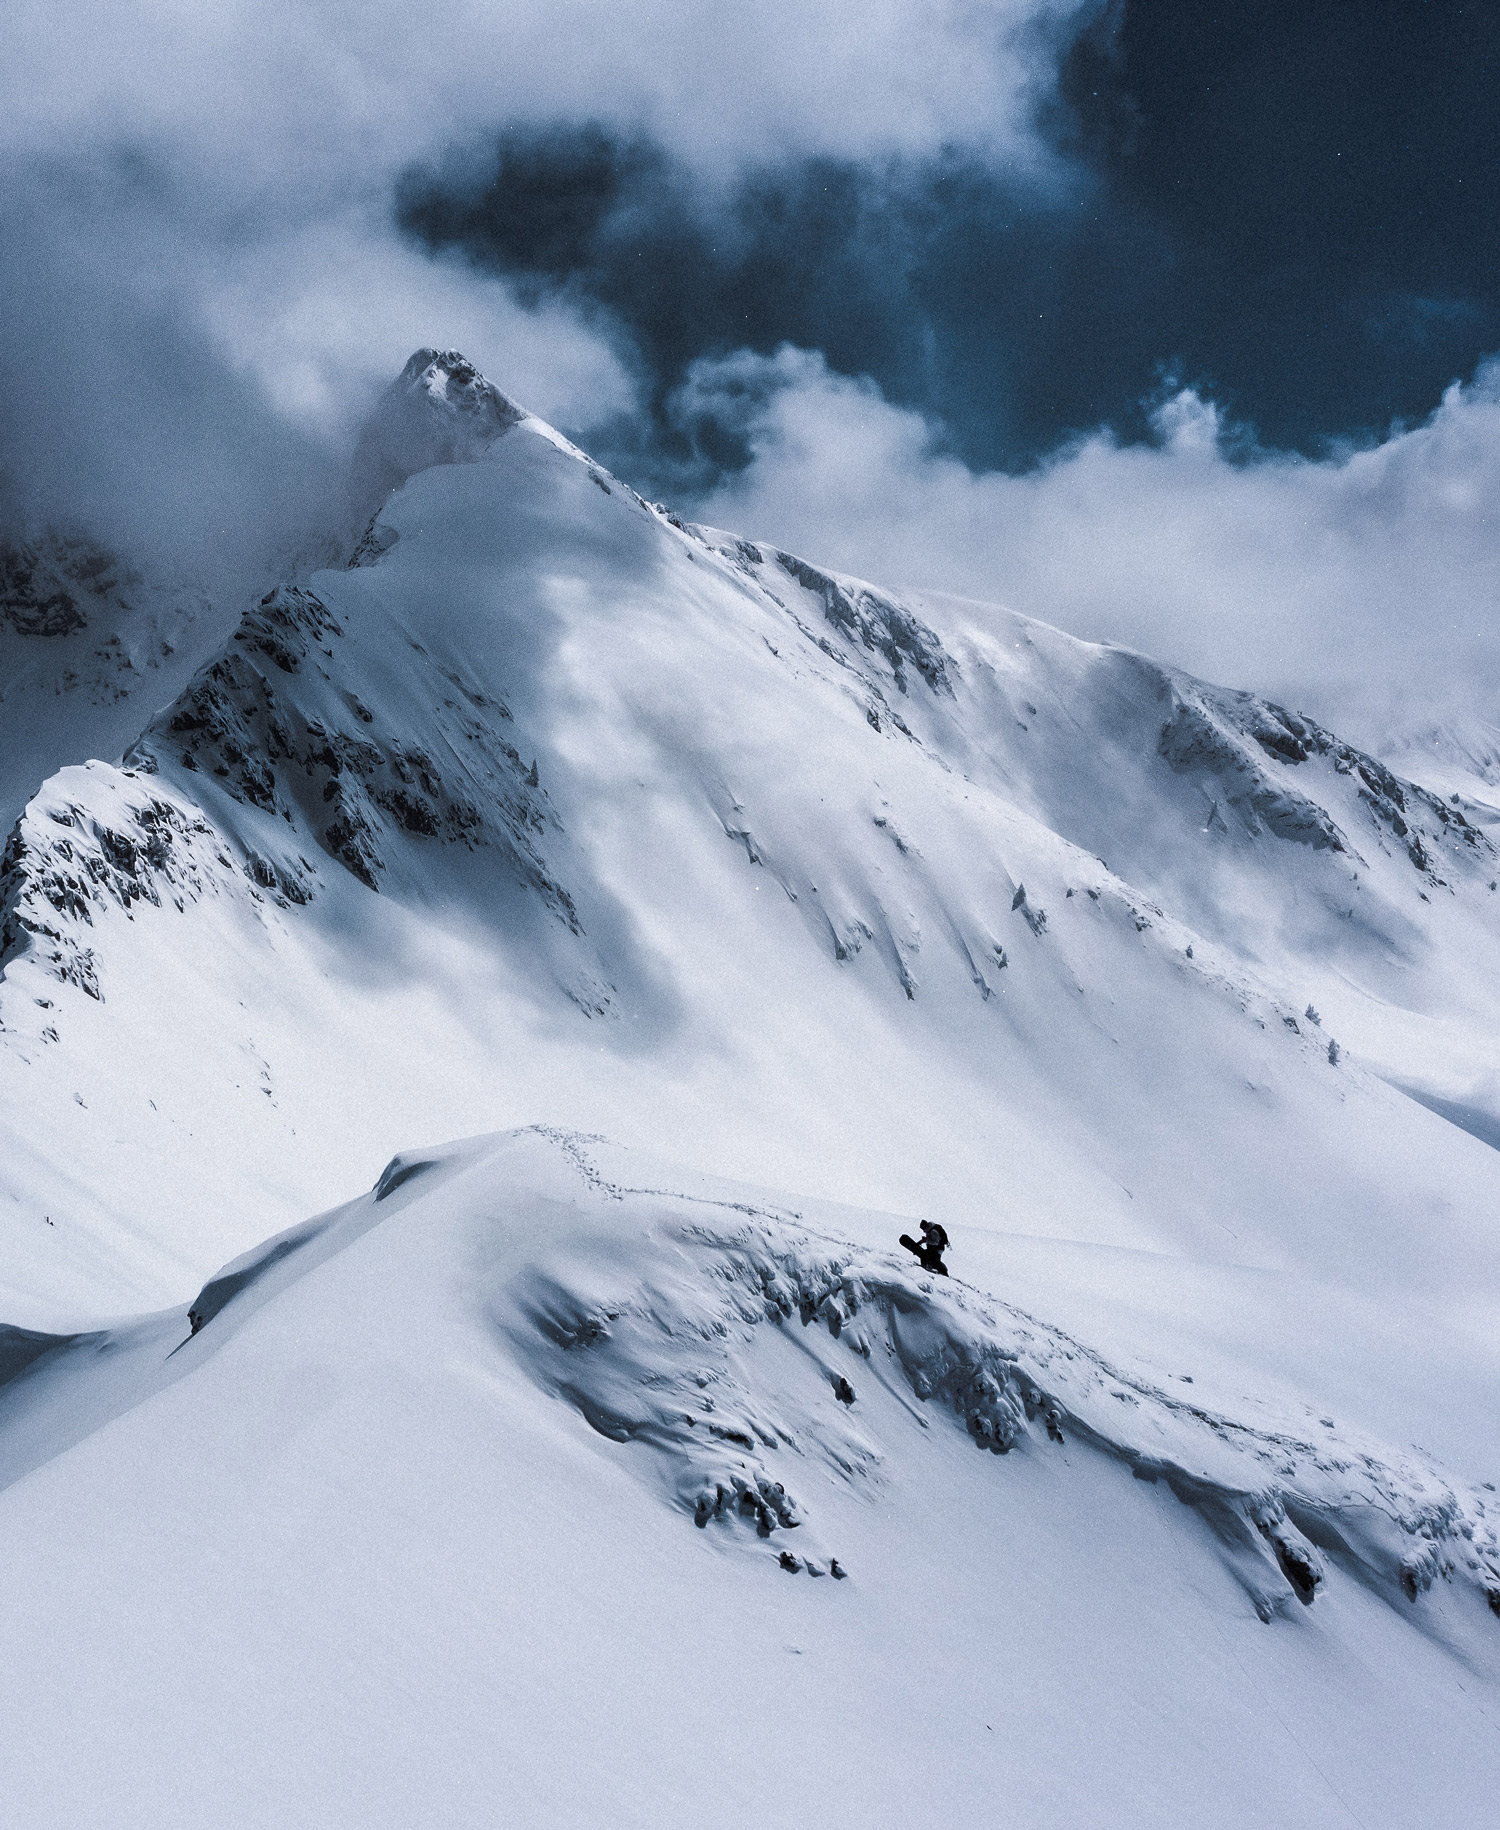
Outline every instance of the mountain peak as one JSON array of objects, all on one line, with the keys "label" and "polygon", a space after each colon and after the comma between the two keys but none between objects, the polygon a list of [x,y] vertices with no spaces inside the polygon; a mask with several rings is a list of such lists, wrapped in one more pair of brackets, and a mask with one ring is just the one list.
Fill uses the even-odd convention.
[{"label": "mountain peak", "polygon": [[356,448],[352,476],[357,497],[372,508],[416,472],[437,465],[475,461],[499,437],[526,417],[524,410],[502,393],[460,351],[423,348],[416,350],[373,411]]}]

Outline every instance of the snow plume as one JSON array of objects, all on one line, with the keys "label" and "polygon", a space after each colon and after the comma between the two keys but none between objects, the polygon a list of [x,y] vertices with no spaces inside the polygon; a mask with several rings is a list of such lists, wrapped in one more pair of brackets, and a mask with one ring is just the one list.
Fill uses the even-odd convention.
[{"label": "snow plume", "polygon": [[703,519],[778,543],[838,569],[1004,603],[1089,638],[1121,642],[1196,672],[1281,697],[1376,741],[1428,711],[1492,713],[1500,682],[1496,637],[1496,563],[1500,556],[1500,365],[1485,365],[1467,387],[1455,383],[1425,425],[1394,429],[1381,444],[1313,461],[1260,448],[1191,388],[1165,395],[1153,409],[1154,444],[1124,447],[1102,432],[1074,444],[1028,474],[977,473],[944,450],[942,427],[886,401],[872,383],[833,375],[818,354],[785,347],[771,358],[744,353],[697,365],[674,401],[675,420],[695,441],[726,432],[748,444],[752,461],[696,506]]},{"label": "snow plume", "polygon": [[1033,126],[1070,24],[1096,9],[1080,0],[954,0],[937,8],[891,0],[860,11],[780,0],[744,9],[647,1],[624,9],[595,0],[482,9],[445,0],[417,11],[382,0],[353,13],[334,1],[236,0],[204,17],[148,0],[102,9],[79,0],[18,0],[0,25],[0,139],[8,174],[0,215],[0,293],[8,319],[0,382],[6,519],[74,523],[149,558],[163,545],[206,559],[295,543],[338,478],[354,425],[415,346],[460,347],[533,409],[577,432],[630,409],[633,388],[607,343],[563,300],[520,305],[507,285],[405,245],[389,218],[394,182],[412,162],[509,123],[594,123],[651,137],[710,179],[751,162],[828,153],[857,158],[929,153],[954,142],[1041,175],[1049,164]]}]

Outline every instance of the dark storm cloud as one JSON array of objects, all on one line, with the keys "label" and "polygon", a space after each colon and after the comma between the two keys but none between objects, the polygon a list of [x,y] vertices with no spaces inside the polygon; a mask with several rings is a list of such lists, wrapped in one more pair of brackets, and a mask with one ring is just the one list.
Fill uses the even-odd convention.
[{"label": "dark storm cloud", "polygon": [[552,289],[596,310],[639,366],[667,460],[697,454],[709,468],[741,464],[748,454],[729,427],[705,417],[685,426],[670,400],[694,359],[744,348],[768,354],[785,342],[822,351],[836,371],[873,376],[888,397],[940,417],[963,455],[976,464],[1020,463],[1073,428],[1094,424],[1102,397],[1134,399],[1151,370],[1149,338],[1097,337],[1087,364],[1074,360],[1081,328],[1107,297],[1111,314],[1148,291],[1139,237],[1121,237],[1100,210],[1098,183],[1084,172],[1044,191],[954,152],[919,163],[820,160],[762,167],[725,186],[708,186],[649,142],[617,140],[596,126],[506,133],[489,150],[466,149],[442,167],[408,173],[397,197],[398,220],[429,249],[456,252],[539,293]]},{"label": "dark storm cloud", "polygon": [[1500,162],[1495,129],[1500,113],[1500,10],[1459,0],[1321,0],[1315,7],[1256,0],[1206,7],[1177,0],[1130,0],[1073,50],[1063,84],[1083,148],[1108,178],[1115,204],[1162,235],[1174,256],[1158,310],[1160,346],[1273,444],[1309,448],[1320,437],[1381,432],[1394,416],[1425,417],[1446,384],[1500,344]]},{"label": "dark storm cloud", "polygon": [[839,0],[766,0],[733,9],[712,0],[530,0],[479,8],[466,1],[235,0],[187,10],[155,0],[10,0],[0,11],[0,311],[1,514],[84,524],[104,538],[228,563],[259,547],[294,544],[304,523],[319,523],[359,414],[416,345],[459,344],[537,409],[584,433],[603,416],[628,421],[633,387],[610,350],[563,302],[519,303],[512,288],[454,261],[431,260],[394,232],[388,200],[401,170],[487,125],[603,120],[620,145],[647,136],[706,184],[733,184],[736,172],[769,158],[861,160],[925,154],[953,139],[1046,183],[1051,157],[1034,132],[1035,113],[1055,82],[1058,48],[1098,0],[874,0],[856,12]]},{"label": "dark storm cloud", "polygon": [[[902,197],[888,178],[848,162],[818,160],[756,172],[724,186],[709,185],[649,142],[616,140],[597,126],[506,133],[491,154],[464,154],[436,172],[408,173],[397,207],[403,228],[431,249],[460,252],[477,265],[509,276],[534,295],[552,288],[578,301],[624,344],[642,376],[658,434],[681,456],[667,401],[694,359],[744,347],[768,351],[784,340],[825,350],[836,368],[874,372],[899,396],[924,364],[927,340],[911,304]],[[693,428],[711,465],[744,462],[747,450],[713,423]]]},{"label": "dark storm cloud", "polygon": [[[595,306],[613,325],[645,376],[665,455],[685,455],[667,401],[693,359],[745,347],[768,355],[784,342],[822,351],[835,371],[872,376],[888,398],[941,420],[956,451],[974,466],[1023,467],[1073,434],[1107,423],[1127,438],[1150,438],[1149,400],[1181,380],[1210,392],[1267,444],[1309,452],[1432,412],[1445,386],[1500,344],[1500,167],[1493,129],[1500,107],[1500,11],[1449,4],[1330,4],[1303,9],[1257,0],[1207,10],[1193,0],[1133,0],[1104,12],[1071,52],[1046,124],[1068,178],[1041,187],[972,152],[941,150],[878,161],[776,159],[711,189],[651,141],[590,126],[515,129],[438,167],[409,172],[397,197],[400,223],[425,245]],[[746,453],[720,426],[697,425],[697,456],[732,468]]]}]

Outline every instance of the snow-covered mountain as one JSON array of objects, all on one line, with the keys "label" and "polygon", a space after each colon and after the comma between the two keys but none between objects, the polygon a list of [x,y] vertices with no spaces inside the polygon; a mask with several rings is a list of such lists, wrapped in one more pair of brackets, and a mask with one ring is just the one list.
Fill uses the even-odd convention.
[{"label": "snow-covered mountain", "polygon": [[[899,1721],[910,1673],[945,1722],[987,1682],[1007,1709],[1005,1776],[1025,1823],[1413,1823],[1413,1785],[1460,1808],[1493,1782],[1499,1590],[1490,1514],[1499,1393],[1500,861],[1480,783],[1421,785],[1295,713],[989,606],[887,592],[650,505],[448,352],[419,351],[370,424],[354,485],[367,510],[347,565],[271,590],[131,746],[89,745],[31,796],[0,861],[0,1303],[22,1379],[7,1389],[0,1457],[33,1472],[0,1503],[12,1547],[105,1482],[133,1571],[165,1532],[195,1570],[260,1568],[282,1503],[320,1546],[265,1626],[265,1659],[295,1658],[314,1690],[375,1626],[353,1585],[298,1615],[330,1557],[413,1570],[436,1495],[450,1496],[454,1589],[441,1609],[476,1582],[516,1657],[543,1666],[569,1720],[601,1695],[543,1640],[576,1642],[612,1569],[630,1596],[600,1632],[696,1721],[701,1661],[644,1623],[703,1615],[713,1644],[770,1634],[730,1689],[780,1685],[788,1607],[816,1620],[826,1703],[754,1716],[795,1751],[848,1735],[869,1757],[820,1772],[833,1821],[870,1820],[918,1773],[961,1821],[981,1821],[994,1747],[926,1748]],[[573,1822],[580,1775],[542,1780],[554,1734],[465,1626],[464,1680],[427,1689],[432,1736],[503,1694],[509,1759],[544,1802],[526,1821]],[[161,1510],[172,1431],[257,1443],[276,1498],[171,1528]],[[514,1131],[510,1140],[420,1154],[436,1163],[212,1283],[218,1265],[352,1194],[413,1139]],[[942,1220],[962,1287],[928,1288],[892,1262],[898,1213]],[[664,1787],[613,1815],[659,1822],[719,1771],[697,1745],[649,1755]],[[1239,1810],[1240,1780],[1313,1718],[1323,1770]],[[394,1653],[347,1722],[377,1745],[398,1687]],[[762,1551],[785,1534],[794,1572],[852,1575],[766,1595]],[[199,1707],[206,1653],[154,1681],[161,1710]],[[330,1393],[300,1450],[275,1422],[299,1410],[304,1361]],[[168,1363],[185,1308],[206,1283],[229,1307]],[[329,1510],[389,1475],[391,1503],[356,1534]],[[596,1758],[662,1742],[621,1702]],[[131,1580],[111,1631],[132,1646],[159,1590]],[[1404,1765],[1386,1729],[1416,1712],[1444,1726]],[[702,1374],[739,1436],[674,1409]],[[881,1396],[871,1425],[833,1387],[869,1365]],[[501,1565],[525,1571],[525,1607],[479,1565],[491,1519]],[[372,1804],[318,1821],[410,1822],[372,1777]],[[1146,1703],[1100,1673],[1167,1664]],[[471,1473],[487,1430],[520,1488]],[[599,1133],[681,1167],[621,1168]],[[969,1442],[1023,1450],[1015,1488]],[[1109,1810],[1111,1775],[1141,1766],[1130,1811]],[[260,1741],[290,1703],[252,1685]],[[421,1641],[422,1605],[407,1598],[391,1646]],[[10,1666],[31,1671],[50,1587]],[[1051,1769],[1117,1749],[1068,1790]],[[256,1578],[224,1635],[254,1633]],[[470,1747],[460,1766],[480,1787],[500,1770]],[[1021,1600],[1013,1563],[1051,1572]],[[328,1744],[301,1736],[303,1784]],[[69,1568],[100,1554],[80,1530]]]},{"label": "snow-covered mountain", "polygon": [[31,541],[0,541],[0,821],[9,828],[45,776],[83,755],[119,756],[138,734],[145,719],[176,694],[230,632],[201,585],[185,577],[147,576],[85,537],[53,533]]},{"label": "snow-covered mountain", "polygon": [[12,1809],[22,1821],[152,1825],[677,1823],[745,1796],[762,1822],[1333,1826],[1471,1821],[1500,1776],[1494,1721],[1495,1498],[1296,1407],[1225,1416],[1188,1384],[1144,1379],[1004,1300],[847,1241],[877,1219],[692,1175],[597,1141],[543,1129],[394,1159],[370,1193],[231,1264],[186,1308],[58,1341],[12,1342],[31,1362],[0,1394],[7,1658],[1,1667]]}]

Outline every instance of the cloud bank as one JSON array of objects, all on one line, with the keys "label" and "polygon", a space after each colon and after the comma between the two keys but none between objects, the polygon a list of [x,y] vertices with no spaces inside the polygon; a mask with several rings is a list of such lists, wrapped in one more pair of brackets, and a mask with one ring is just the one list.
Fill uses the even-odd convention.
[{"label": "cloud bank", "polygon": [[856,13],[836,0],[763,0],[741,7],[710,0],[522,0],[504,6],[436,0],[418,9],[396,0],[223,0],[211,10],[185,9],[166,0],[123,0],[104,9],[88,0],[12,0],[5,29],[11,101],[3,136],[13,145],[64,151],[81,140],[134,138],[161,147],[215,191],[275,197],[293,176],[304,198],[343,193],[355,172],[386,169],[493,124],[592,120],[648,136],[701,169],[723,171],[777,157],[912,155],[959,143],[1027,164],[1047,161],[1033,124],[1037,103],[1052,86],[1058,50],[1080,23],[1100,13],[1099,0],[868,0]]},{"label": "cloud bank", "polygon": [[1120,641],[1216,681],[1272,693],[1348,729],[1351,718],[1375,739],[1431,715],[1493,717],[1500,691],[1500,363],[1484,367],[1468,387],[1452,386],[1429,421],[1372,446],[1316,461],[1258,449],[1192,390],[1176,390],[1153,408],[1154,445],[1121,446],[1103,432],[1078,442],[1024,476],[976,472],[943,451],[941,427],[886,402],[872,384],[833,375],[819,355],[786,347],[770,359],[743,354],[697,365],[673,407],[688,428],[715,421],[749,443],[753,461],[700,500],[695,513],[858,575],[1000,602],[1091,639]]},{"label": "cloud bank", "polygon": [[354,424],[415,345],[457,345],[540,412],[577,431],[631,414],[636,386],[609,337],[566,297],[530,297],[458,260],[434,259],[398,233],[391,204],[400,173],[467,137],[517,123],[600,122],[621,133],[648,134],[711,188],[748,163],[825,154],[878,161],[962,143],[1043,183],[1055,165],[1033,119],[1053,80],[1059,43],[1097,0],[877,0],[854,14],[834,0],[771,0],[729,9],[714,0],[522,0],[504,7],[446,0],[415,8],[389,0],[230,0],[206,9],[160,0],[13,0],[0,19],[0,146],[8,176],[0,207],[0,512],[8,521],[67,520],[145,555],[186,547],[230,576],[268,542],[290,545],[327,514]]}]

